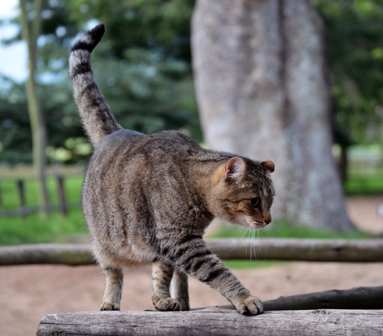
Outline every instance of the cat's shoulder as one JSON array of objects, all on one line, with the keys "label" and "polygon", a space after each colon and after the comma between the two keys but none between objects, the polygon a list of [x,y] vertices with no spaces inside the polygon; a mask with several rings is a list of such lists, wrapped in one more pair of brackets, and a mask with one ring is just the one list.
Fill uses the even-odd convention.
[{"label": "cat's shoulder", "polygon": [[184,133],[179,131],[173,130],[167,130],[165,131],[161,131],[150,135],[148,135],[154,139],[161,141],[179,142],[192,144],[196,144],[196,142],[194,141],[188,136]]}]

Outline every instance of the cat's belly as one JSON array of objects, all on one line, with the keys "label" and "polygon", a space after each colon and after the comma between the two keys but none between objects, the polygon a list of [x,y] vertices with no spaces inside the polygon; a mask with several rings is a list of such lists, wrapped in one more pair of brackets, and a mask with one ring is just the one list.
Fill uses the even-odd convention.
[{"label": "cat's belly", "polygon": [[139,263],[146,263],[151,262],[156,256],[156,254],[151,246],[142,240],[140,239],[131,244],[109,243],[105,243],[97,241],[93,241],[92,245],[94,254],[100,263],[106,262],[112,265],[118,264],[116,265],[126,266]]}]

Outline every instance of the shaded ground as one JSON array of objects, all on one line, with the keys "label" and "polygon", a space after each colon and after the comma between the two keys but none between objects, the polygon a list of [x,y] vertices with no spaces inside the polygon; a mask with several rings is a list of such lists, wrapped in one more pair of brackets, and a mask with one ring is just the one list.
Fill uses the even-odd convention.
[{"label": "shaded ground", "polygon": [[[95,310],[100,306],[104,282],[103,276],[98,266],[71,267],[63,266],[13,266],[11,267],[0,267],[0,297],[3,307],[0,312],[0,335],[14,336],[19,335],[34,335],[40,319],[46,314],[72,311]],[[383,263],[360,264],[318,263],[296,262],[292,263],[282,263],[272,267],[247,270],[233,271],[251,292],[264,300],[272,299],[282,296],[332,289],[347,289],[359,286],[383,286]],[[124,293],[121,304],[123,310],[135,310],[152,309],[150,298],[150,267],[145,266],[127,269],[125,273]],[[348,201],[348,206],[351,216],[358,226],[366,230],[378,232],[383,232],[383,219],[377,216],[377,206],[383,202],[383,197],[353,198]],[[224,304],[228,302],[214,291],[191,278],[190,287],[191,307]]]}]

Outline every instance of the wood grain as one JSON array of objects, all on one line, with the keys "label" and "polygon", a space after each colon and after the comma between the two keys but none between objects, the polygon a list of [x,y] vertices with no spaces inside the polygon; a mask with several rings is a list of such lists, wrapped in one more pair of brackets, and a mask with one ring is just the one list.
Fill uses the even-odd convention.
[{"label": "wood grain", "polygon": [[215,307],[211,307],[187,312],[157,312],[153,311],[135,312],[128,311],[116,312],[85,312],[54,314],[47,315],[41,321],[38,327],[37,336],[66,335],[113,335],[117,336],[126,335],[207,335],[273,335],[277,336],[286,335],[330,335],[334,336],[347,335],[371,336],[378,335],[383,335],[383,327],[382,310],[318,310],[296,311],[269,311],[257,316],[249,317],[243,316],[234,311]]}]

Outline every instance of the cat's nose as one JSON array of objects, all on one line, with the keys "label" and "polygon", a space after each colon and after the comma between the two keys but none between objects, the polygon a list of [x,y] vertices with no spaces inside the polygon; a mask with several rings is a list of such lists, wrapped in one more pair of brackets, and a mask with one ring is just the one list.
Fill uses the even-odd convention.
[{"label": "cat's nose", "polygon": [[267,224],[269,224],[272,220],[271,216],[268,216],[264,218],[264,222]]}]

